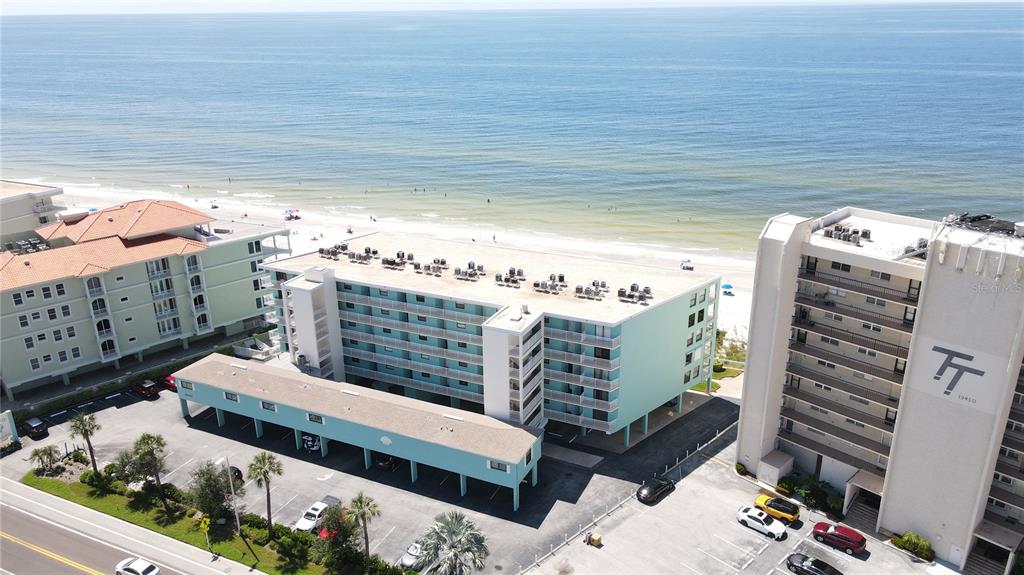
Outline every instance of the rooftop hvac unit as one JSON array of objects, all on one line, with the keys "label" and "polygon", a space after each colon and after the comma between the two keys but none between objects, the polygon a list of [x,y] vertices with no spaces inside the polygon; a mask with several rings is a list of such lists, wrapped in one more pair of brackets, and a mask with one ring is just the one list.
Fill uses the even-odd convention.
[{"label": "rooftop hvac unit", "polygon": [[522,277],[524,277],[524,272],[522,268],[517,268],[516,273],[517,276],[521,278]]},{"label": "rooftop hvac unit", "polygon": [[870,240],[871,238],[871,230],[869,229],[865,229],[861,230],[861,236],[863,240]]},{"label": "rooftop hvac unit", "polygon": [[[565,275],[560,273],[559,275],[558,273],[558,281],[560,284],[564,284],[565,282]],[[1024,226],[1024,224],[1021,225]]]},{"label": "rooftop hvac unit", "polygon": [[830,228],[825,228],[823,232],[823,235],[828,238],[832,238],[833,236],[833,230]]},{"label": "rooftop hvac unit", "polygon": [[521,307],[521,313],[524,315],[529,315],[530,313],[527,304],[522,304]]},{"label": "rooftop hvac unit", "polygon": [[468,264],[468,269],[472,270],[476,268],[475,262],[471,261]]},{"label": "rooftop hvac unit", "polygon": [[407,253],[406,256],[407,261],[413,261],[414,259],[413,253]]},{"label": "rooftop hvac unit", "polygon": [[925,238],[919,238],[917,241],[917,249],[923,249],[927,247],[928,245],[928,240]]},{"label": "rooftop hvac unit", "polygon": [[397,259],[404,259],[405,254],[404,253],[403,251],[398,251],[396,255]]}]

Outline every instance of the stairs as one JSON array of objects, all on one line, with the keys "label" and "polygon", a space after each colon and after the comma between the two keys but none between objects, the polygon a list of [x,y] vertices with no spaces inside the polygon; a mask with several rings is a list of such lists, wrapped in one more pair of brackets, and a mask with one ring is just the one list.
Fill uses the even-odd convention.
[{"label": "stairs", "polygon": [[1005,567],[1006,566],[976,553],[970,554],[962,571],[963,575],[1003,575]]},{"label": "stairs", "polygon": [[875,529],[877,524],[878,516],[878,510],[866,504],[859,500],[853,503],[844,518],[843,523],[863,533],[878,536]]}]

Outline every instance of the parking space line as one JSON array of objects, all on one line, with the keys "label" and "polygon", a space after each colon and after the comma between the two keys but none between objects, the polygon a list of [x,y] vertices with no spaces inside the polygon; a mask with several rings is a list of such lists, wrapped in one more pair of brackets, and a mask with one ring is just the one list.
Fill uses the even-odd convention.
[{"label": "parking space line", "polygon": [[734,573],[738,573],[735,568],[729,563],[719,558],[707,551],[701,548],[698,548],[700,551],[709,557],[725,566]]},{"label": "parking space line", "polygon": [[440,483],[439,482],[439,486],[443,486],[446,481],[448,480],[451,475],[450,473],[447,473]]},{"label": "parking space line", "polygon": [[279,507],[278,508],[277,510],[272,512],[274,514],[280,513],[283,509],[287,507],[292,501],[298,497],[298,494],[295,494],[283,505]]},{"label": "parking space line", "polygon": [[276,440],[278,441],[282,441],[293,434],[295,432],[291,431],[289,431]]},{"label": "parking space line", "polygon": [[680,563],[682,566],[697,574],[698,575],[703,575],[703,573],[691,567],[685,563]]},{"label": "parking space line", "polygon": [[250,418],[250,421],[241,427],[241,430],[245,430],[246,429],[253,424],[253,422]]},{"label": "parking space line", "polygon": [[162,479],[165,480],[183,467],[193,462],[195,458],[190,458],[185,462],[166,474],[164,475]]},{"label": "parking space line", "polygon": [[392,528],[382,537],[371,545],[370,549],[371,555],[377,547],[395,530],[397,526],[392,526]]},{"label": "parking space line", "polygon": [[840,552],[828,546],[818,542],[811,535],[807,535],[804,539],[805,540],[820,548],[821,548],[845,560],[849,556],[845,553]]},{"label": "parking space line", "polygon": [[501,488],[501,486],[498,486],[492,494],[490,498],[492,501],[497,494]]},{"label": "parking space line", "polygon": [[751,553],[751,551],[733,543],[718,535],[714,534],[713,536],[742,552],[745,555]]}]

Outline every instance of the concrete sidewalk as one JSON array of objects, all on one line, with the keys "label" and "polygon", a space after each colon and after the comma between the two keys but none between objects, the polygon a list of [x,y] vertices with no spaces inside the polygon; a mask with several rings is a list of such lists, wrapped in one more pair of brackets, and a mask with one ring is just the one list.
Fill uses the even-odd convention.
[{"label": "concrete sidewalk", "polygon": [[[0,479],[0,503],[23,510],[54,524],[54,529],[66,528],[88,539],[97,540],[124,551],[124,557],[141,556],[159,565],[185,573],[200,575],[253,573],[258,575],[263,572],[224,558],[212,556],[209,552],[113,517],[29,487],[5,477]],[[113,564],[118,558],[111,558]]]}]

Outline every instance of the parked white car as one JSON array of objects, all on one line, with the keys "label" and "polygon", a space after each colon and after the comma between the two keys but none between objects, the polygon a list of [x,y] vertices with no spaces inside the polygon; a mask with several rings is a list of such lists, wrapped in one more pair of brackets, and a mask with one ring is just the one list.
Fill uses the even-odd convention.
[{"label": "parked white car", "polygon": [[127,558],[118,563],[115,568],[115,575],[159,575],[160,571],[158,567],[143,559],[139,558]]},{"label": "parked white car", "polygon": [[418,561],[421,553],[421,547],[419,543],[412,543],[400,559],[400,565],[405,568],[410,569],[414,568]]},{"label": "parked white car", "polygon": [[311,532],[321,525],[325,517],[328,504],[322,501],[313,504],[310,508],[306,510],[302,516],[295,524],[295,529],[299,531],[304,531]]},{"label": "parked white car", "polygon": [[786,536],[786,526],[780,521],[773,518],[762,511],[752,507],[747,506],[739,508],[737,512],[736,517],[738,522],[743,526],[748,527],[779,541],[783,540]]}]

